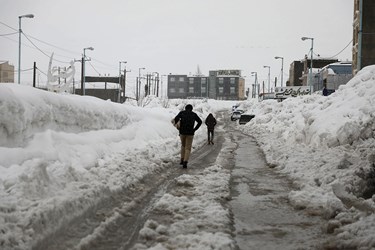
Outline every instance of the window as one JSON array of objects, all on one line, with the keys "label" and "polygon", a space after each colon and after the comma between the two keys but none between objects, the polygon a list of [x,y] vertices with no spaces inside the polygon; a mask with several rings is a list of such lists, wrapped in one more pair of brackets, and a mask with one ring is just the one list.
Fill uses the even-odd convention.
[{"label": "window", "polygon": [[206,87],[201,87],[201,93],[206,93]]},{"label": "window", "polygon": [[230,84],[235,84],[235,78],[230,78]]},{"label": "window", "polygon": [[176,92],[175,88],[170,88],[169,92],[172,93],[176,93]]},{"label": "window", "polygon": [[189,93],[194,93],[194,87],[189,87]]},{"label": "window", "polygon": [[184,88],[179,88],[179,93],[184,93],[185,92]]},{"label": "window", "polygon": [[201,78],[201,84],[206,84],[207,80],[206,78]]},{"label": "window", "polygon": [[235,94],[235,87],[230,87],[230,94]]},{"label": "window", "polygon": [[194,84],[194,78],[189,78],[189,84]]},{"label": "window", "polygon": [[179,82],[184,82],[184,77],[179,77]]},{"label": "window", "polygon": [[223,87],[219,87],[219,93],[222,94],[223,94],[223,90],[224,88]]},{"label": "window", "polygon": [[224,78],[219,78],[219,84],[223,84],[224,82]]},{"label": "window", "polygon": [[175,82],[175,77],[170,77],[170,81],[172,82]]}]

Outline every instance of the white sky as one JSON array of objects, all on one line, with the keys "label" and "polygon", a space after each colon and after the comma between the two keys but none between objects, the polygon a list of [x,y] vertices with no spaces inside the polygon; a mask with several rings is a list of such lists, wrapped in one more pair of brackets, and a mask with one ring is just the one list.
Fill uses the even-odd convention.
[{"label": "white sky", "polygon": [[[130,103],[120,104],[101,100],[93,97],[53,93],[17,84],[0,84],[0,241],[4,249],[23,249],[30,249],[31,244],[53,232],[62,220],[68,220],[91,204],[96,204],[100,198],[133,185],[147,174],[161,174],[161,169],[170,168],[179,160],[179,134],[170,121],[186,104],[186,100],[169,100],[167,107],[163,101],[152,97],[144,108],[134,106]],[[363,69],[349,82],[327,98],[318,94],[302,97],[290,98],[282,102],[249,100],[240,103],[240,108],[256,116],[247,125],[237,125],[244,133],[255,137],[265,154],[267,162],[274,165],[275,170],[287,174],[298,188],[288,194],[290,204],[309,213],[333,219],[329,223],[338,227],[330,240],[340,249],[368,247],[374,246],[374,236],[375,214],[375,196],[366,200],[353,196],[359,195],[368,184],[365,176],[369,176],[375,160],[374,116],[375,112],[375,65]],[[147,221],[140,233],[154,246],[159,244],[159,249],[167,244],[183,249],[192,244],[194,249],[203,249],[212,245],[219,249],[232,249],[234,243],[227,226],[230,211],[219,202],[229,195],[230,174],[225,166],[225,154],[219,156],[213,166],[203,166],[178,177],[179,188],[189,187],[189,192],[177,195],[165,193],[154,208],[170,212],[171,225]],[[196,113],[203,119],[210,113],[227,110],[226,122],[219,118],[216,131],[228,133],[223,126],[229,119],[231,107],[235,102],[208,100],[190,100]],[[206,142],[206,130],[203,125],[195,134],[193,151]],[[96,230],[80,242],[81,247],[100,238],[102,230]],[[235,152],[232,142],[226,137],[222,152]],[[99,229],[116,218],[121,212],[106,217]],[[167,235],[165,243],[156,240],[159,233]],[[123,205],[121,214],[126,214],[127,204]],[[345,203],[341,202],[336,196],[345,197]],[[350,190],[354,194],[349,194],[344,190]],[[150,224],[157,224],[157,229]]]},{"label": "white sky", "polygon": [[[18,30],[18,16],[31,13],[36,17],[32,19],[22,18],[22,29],[26,34],[63,49],[61,50],[36,41],[32,40],[39,48],[48,54],[55,52],[55,59],[68,62],[73,59],[79,59],[85,47],[94,47],[95,51],[87,51],[87,55],[94,60],[90,62],[100,74],[118,75],[120,61],[127,61],[129,81],[133,82],[138,73],[139,68],[146,67],[145,73],[159,72],[161,74],[184,74],[195,73],[198,65],[205,75],[209,70],[220,69],[241,69],[249,82],[253,82],[250,72],[258,72],[259,81],[267,80],[268,69],[263,68],[264,64],[271,66],[271,79],[280,76],[281,60],[274,59],[275,55],[284,57],[284,81],[288,80],[289,66],[292,61],[301,59],[310,51],[311,41],[301,41],[301,36],[314,37],[314,52],[325,57],[330,57],[341,51],[352,40],[353,0],[271,0],[267,1],[243,0],[127,0],[94,1],[84,0],[80,1],[68,0],[63,1],[51,0],[0,0],[0,21]],[[22,69],[31,68],[34,60],[43,72],[47,71],[49,58],[37,50],[23,37],[22,58]],[[10,36],[0,36],[0,60],[8,60],[18,68],[18,34]],[[351,45],[337,57],[341,60],[351,60]],[[22,81],[32,82],[32,71],[22,73]],[[0,34],[10,33],[14,31],[0,23]],[[96,71],[88,64],[87,75],[97,75]],[[54,66],[68,66],[68,64],[54,62]],[[77,69],[76,79],[80,79],[80,69]],[[41,74],[41,82],[47,78]]]}]

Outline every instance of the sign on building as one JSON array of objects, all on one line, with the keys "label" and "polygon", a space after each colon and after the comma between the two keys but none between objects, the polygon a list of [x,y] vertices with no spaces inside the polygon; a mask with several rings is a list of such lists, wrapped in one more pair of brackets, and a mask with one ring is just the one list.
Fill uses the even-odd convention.
[{"label": "sign on building", "polygon": [[241,76],[241,71],[239,70],[218,70],[217,72],[217,76]]},{"label": "sign on building", "polygon": [[290,97],[294,97],[299,96],[306,95],[310,94],[310,87],[308,86],[288,86],[286,87],[276,87],[275,90],[275,98],[278,99],[284,99]]}]

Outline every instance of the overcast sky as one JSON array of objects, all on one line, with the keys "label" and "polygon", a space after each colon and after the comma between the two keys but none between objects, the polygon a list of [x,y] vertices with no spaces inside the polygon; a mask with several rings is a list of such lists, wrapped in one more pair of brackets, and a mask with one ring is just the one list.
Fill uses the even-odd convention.
[{"label": "overcast sky", "polygon": [[[352,41],[353,0],[109,0],[105,1],[93,0],[0,0],[0,35],[16,32],[18,28],[18,15],[35,14],[34,19],[22,18],[22,29],[39,49],[49,55],[54,52],[55,58],[62,62],[54,62],[54,66],[69,66],[68,61],[80,58],[85,47],[94,47],[94,51],[86,51],[86,55],[92,58],[91,65],[87,64],[87,75],[109,74],[114,76],[119,74],[119,61],[127,61],[128,80],[133,82],[140,68],[145,67],[143,73],[156,72],[163,74],[194,74],[199,66],[203,74],[207,75],[209,70],[222,69],[240,69],[249,84],[255,79],[249,76],[252,71],[258,72],[259,81],[267,80],[268,69],[262,67],[266,65],[271,66],[271,78],[280,77],[281,61],[273,58],[277,56],[284,57],[284,83],[288,78],[291,61],[302,59],[310,50],[311,40],[301,41],[301,36],[314,37],[314,52],[324,57],[331,57],[337,54]],[[22,69],[30,69],[35,61],[42,72],[47,72],[49,58],[34,47],[26,38],[22,36]],[[18,62],[18,34],[7,36],[0,36],[0,60],[7,60],[17,68]],[[351,60],[351,45],[336,57],[340,60]],[[32,72],[22,73],[22,81],[32,81]],[[80,79],[78,62],[76,79]],[[47,78],[42,75],[41,79]]]}]

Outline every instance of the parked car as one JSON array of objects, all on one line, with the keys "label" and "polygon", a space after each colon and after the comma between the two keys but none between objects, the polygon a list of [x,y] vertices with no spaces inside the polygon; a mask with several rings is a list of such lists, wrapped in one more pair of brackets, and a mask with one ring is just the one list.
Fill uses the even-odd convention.
[{"label": "parked car", "polygon": [[239,120],[239,124],[242,125],[248,123],[249,121],[255,117],[255,115],[247,114],[241,114]]},{"label": "parked car", "polygon": [[233,105],[232,108],[232,112],[234,112],[238,107],[238,105]]},{"label": "parked car", "polygon": [[231,116],[231,121],[235,121],[238,120],[243,112],[241,111],[234,111]]}]

